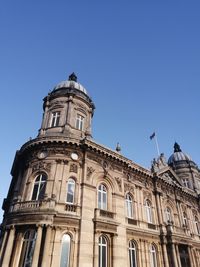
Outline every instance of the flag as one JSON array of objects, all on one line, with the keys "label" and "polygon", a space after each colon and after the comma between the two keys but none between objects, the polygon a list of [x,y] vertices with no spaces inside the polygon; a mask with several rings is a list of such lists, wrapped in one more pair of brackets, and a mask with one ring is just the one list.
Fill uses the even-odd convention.
[{"label": "flag", "polygon": [[150,137],[151,141],[155,136],[155,132],[153,132],[153,133]]}]

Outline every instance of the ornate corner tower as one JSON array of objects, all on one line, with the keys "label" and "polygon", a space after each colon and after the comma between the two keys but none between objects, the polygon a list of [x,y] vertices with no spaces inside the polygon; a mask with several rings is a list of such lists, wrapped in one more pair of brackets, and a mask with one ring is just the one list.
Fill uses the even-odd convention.
[{"label": "ornate corner tower", "polygon": [[[24,144],[16,154],[11,172],[12,179],[7,197],[3,202],[4,218],[1,225],[0,240],[0,266],[4,267],[13,266],[11,267],[47,266],[58,266],[58,261],[60,266],[67,266],[67,254],[60,260],[60,256],[58,256],[57,244],[58,232],[67,232],[67,234],[62,234],[64,245],[65,253],[69,253],[70,249],[74,254],[75,244],[69,248],[69,239],[71,244],[77,242],[78,238],[76,234],[79,228],[80,221],[81,193],[80,185],[84,175],[84,147],[82,144],[83,140],[90,139],[91,135],[91,122],[94,110],[94,105],[86,90],[77,80],[76,74],[72,73],[67,81],[60,82],[44,99],[42,124],[37,137]],[[48,250],[52,251],[51,256]]]},{"label": "ornate corner tower", "polygon": [[67,81],[64,81],[58,84],[54,89],[48,96],[44,98],[44,103],[43,107],[44,111],[41,129],[40,128],[38,137],[57,136],[61,136],[68,137],[76,139],[87,137],[91,137],[91,121],[93,114],[94,109],[94,105],[91,99],[88,95],[86,90],[81,84],[77,82],[77,77],[73,72]]}]

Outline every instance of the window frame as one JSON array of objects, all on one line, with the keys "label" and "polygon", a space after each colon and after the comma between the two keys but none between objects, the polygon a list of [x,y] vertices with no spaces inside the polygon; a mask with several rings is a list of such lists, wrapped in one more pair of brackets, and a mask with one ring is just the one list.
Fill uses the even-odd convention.
[{"label": "window frame", "polygon": [[[103,235],[101,235],[100,237],[99,235],[98,244],[98,267],[108,267],[108,242],[107,238]],[[103,257],[105,254],[105,259],[103,259]],[[103,254],[103,249],[105,249],[104,253]],[[104,240],[104,244],[103,242]]]},{"label": "window frame", "polygon": [[187,227],[188,225],[188,220],[187,215],[185,211],[182,212],[183,222],[183,226]]},{"label": "window frame", "polygon": [[[22,267],[30,266],[31,263],[32,266],[32,263],[35,247],[36,240],[37,234],[35,229],[28,229],[24,234],[23,238],[22,245],[19,262],[19,266]],[[28,235],[28,238],[26,238],[26,235]],[[29,265],[27,265],[28,263]],[[30,254],[32,255],[29,255]]]},{"label": "window frame", "polygon": [[[44,197],[46,189],[47,179],[47,175],[45,173],[41,173],[39,174],[35,177],[32,193],[31,200],[36,201],[38,201],[44,199]],[[35,198],[34,195],[36,190],[37,190]],[[41,191],[42,190],[43,190],[42,194],[40,197]],[[39,179],[37,182],[38,177]],[[44,180],[41,179],[45,178],[44,179]]]},{"label": "window frame", "polygon": [[129,193],[127,193],[125,197],[126,212],[126,216],[129,218],[133,219],[134,218],[133,205],[133,198],[131,194]]},{"label": "window frame", "polygon": [[76,129],[82,131],[83,131],[85,118],[84,116],[78,113],[76,116]]},{"label": "window frame", "polygon": [[132,241],[129,241],[129,266],[132,267],[136,267],[138,266],[137,261],[137,248],[134,240],[130,240]]},{"label": "window frame", "polygon": [[[70,267],[71,250],[72,240],[71,236],[67,233],[64,233],[61,240],[61,247],[60,262],[60,267]],[[68,252],[66,255],[66,249],[63,244],[64,244],[64,237],[67,237],[68,238],[67,243],[67,252]],[[62,259],[65,255],[65,260],[63,261]]]},{"label": "window frame", "polygon": [[150,267],[157,267],[157,252],[156,248],[154,244],[150,244],[149,250],[150,252]]},{"label": "window frame", "polygon": [[194,218],[195,226],[196,232],[199,236],[200,234],[200,230],[198,217],[195,215]]},{"label": "window frame", "polygon": [[170,208],[168,207],[166,207],[165,212],[165,217],[166,223],[172,222],[172,213]]},{"label": "window frame", "polygon": [[56,127],[58,127],[60,123],[61,112],[59,111],[54,111],[51,113],[51,117],[50,126],[51,128]]},{"label": "window frame", "polygon": [[[66,203],[69,204],[74,204],[75,202],[75,195],[76,183],[74,179],[70,177],[67,182],[67,190]],[[73,185],[73,190],[71,195],[70,195],[69,188],[70,185]],[[73,199],[72,201],[68,201],[68,196],[73,196],[72,197]]]},{"label": "window frame", "polygon": [[190,186],[189,179],[187,178],[182,178],[182,182],[183,184],[186,188],[190,188]]},{"label": "window frame", "polygon": [[97,195],[98,209],[105,210],[109,209],[108,208],[108,191],[106,186],[105,185],[101,183],[98,187],[98,193]]},{"label": "window frame", "polygon": [[153,213],[152,206],[151,202],[147,199],[145,201],[145,206],[146,218],[148,223],[153,223]]}]

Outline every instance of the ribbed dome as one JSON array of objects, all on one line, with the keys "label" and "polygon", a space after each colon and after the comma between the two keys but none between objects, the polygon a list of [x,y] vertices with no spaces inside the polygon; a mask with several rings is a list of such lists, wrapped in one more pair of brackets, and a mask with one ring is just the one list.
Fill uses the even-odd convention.
[{"label": "ribbed dome", "polygon": [[180,146],[176,143],[174,145],[174,153],[169,157],[168,162],[169,165],[175,163],[182,161],[192,161],[192,160],[187,154],[183,153],[181,149],[180,150]]},{"label": "ribbed dome", "polygon": [[86,90],[81,84],[77,82],[77,77],[73,72],[69,77],[69,79],[61,82],[55,86],[54,91],[62,88],[69,88],[76,89],[82,92],[87,95],[87,91]]}]

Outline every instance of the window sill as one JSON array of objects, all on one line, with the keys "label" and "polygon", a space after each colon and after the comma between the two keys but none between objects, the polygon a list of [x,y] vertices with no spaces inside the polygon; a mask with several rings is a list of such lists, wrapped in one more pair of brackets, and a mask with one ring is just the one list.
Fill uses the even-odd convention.
[{"label": "window sill", "polygon": [[130,218],[127,217],[126,219],[128,224],[134,225],[138,225],[138,223],[136,219]]}]

